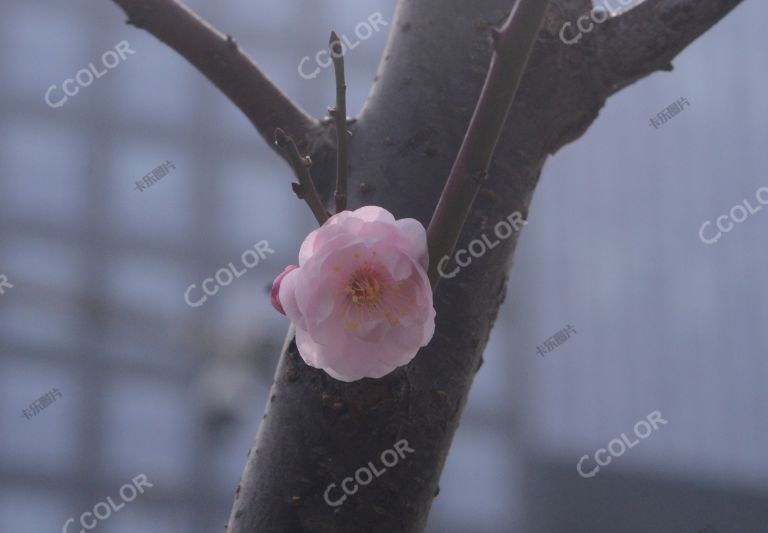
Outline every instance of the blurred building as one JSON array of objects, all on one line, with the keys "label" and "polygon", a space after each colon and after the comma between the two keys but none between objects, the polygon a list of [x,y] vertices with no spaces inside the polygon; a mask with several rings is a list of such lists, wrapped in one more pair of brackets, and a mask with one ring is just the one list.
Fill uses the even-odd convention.
[{"label": "blurred building", "polygon": [[[110,2],[0,0],[0,280],[9,282],[0,295],[0,532],[33,533],[57,531],[143,473],[153,486],[95,528],[106,533],[220,532],[262,412],[287,323],[270,308],[266,290],[274,276],[295,258],[300,241],[315,223],[289,191],[290,172],[263,144],[244,117],[185,61],[146,33],[124,24],[124,14]],[[656,74],[613,97],[587,135],[552,158],[545,169],[516,258],[509,293],[455,441],[432,512],[430,533],[641,533],[694,533],[708,526],[719,533],[768,532],[767,318],[768,210],[755,213],[712,245],[700,241],[699,228],[768,185],[768,110],[762,22],[768,14],[768,5],[749,0],[677,59],[673,74]],[[195,0],[188,5],[236,40],[285,91],[318,117],[334,99],[331,69],[307,77],[331,27],[355,40],[355,26],[377,12],[391,22],[394,2],[282,2],[259,5],[243,0],[215,3]],[[184,293],[264,239],[275,252],[196,308],[186,304]],[[347,57],[350,115],[362,106],[386,39],[386,28],[360,43]],[[656,410],[668,423],[586,479],[575,468],[582,455],[590,456]],[[126,40],[133,52],[56,109],[46,104],[45,93]],[[683,96],[691,105],[659,127],[650,120]],[[536,350],[567,325],[576,333],[543,356]],[[164,165],[166,174],[147,184],[143,178]]]}]

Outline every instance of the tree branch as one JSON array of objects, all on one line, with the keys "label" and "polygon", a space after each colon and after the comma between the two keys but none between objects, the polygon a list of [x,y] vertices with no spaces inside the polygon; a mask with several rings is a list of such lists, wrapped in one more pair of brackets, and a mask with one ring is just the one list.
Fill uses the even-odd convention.
[{"label": "tree branch", "polygon": [[228,97],[249,119],[270,147],[274,147],[274,131],[279,127],[288,131],[304,153],[312,152],[320,140],[324,129],[320,122],[301,109],[268,78],[237,45],[232,37],[219,32],[177,0],[113,0],[128,16],[127,23],[147,31],[182,55]]},{"label": "tree branch", "polygon": [[[379,380],[341,383],[302,362],[290,330],[258,434],[236,493],[228,528],[229,533],[323,532],[328,533],[418,533],[424,530],[432,501],[439,491],[439,479],[474,376],[505,293],[506,275],[519,237],[515,233],[481,261],[475,261],[436,294],[437,324],[435,337],[410,364]],[[349,203],[381,205],[400,217],[409,216],[426,223],[432,216],[438,191],[442,189],[480,91],[491,54],[482,26],[506,19],[511,0],[399,0],[390,38],[375,82],[350,142],[349,167],[369,185],[349,190]],[[683,47],[739,2],[697,0],[699,12],[686,11],[689,29],[657,6],[685,4],[680,0],[652,1],[605,24],[584,39],[584,46],[564,46],[557,34],[563,23],[589,12],[591,0],[550,0],[558,9],[550,9],[513,105],[490,172],[498,177],[482,188],[468,215],[461,242],[467,242],[513,211],[526,213],[547,155],[580,136],[594,120],[609,94],[664,65]],[[114,0],[130,16],[130,22],[153,33],[195,65],[244,112],[272,147],[272,133],[281,126],[297,138],[302,152],[315,154],[312,143],[330,141],[329,131],[294,105],[226,38],[173,0]],[[380,478],[347,497],[338,484],[403,438],[415,451]],[[333,172],[328,149],[314,157],[313,176],[329,199]],[[335,498],[347,498],[341,506],[327,501],[329,487]],[[653,25],[663,28],[659,43],[653,43]]]},{"label": "tree branch", "polygon": [[334,118],[336,127],[337,153],[336,159],[337,163],[335,200],[336,206],[336,213],[346,210],[347,192],[348,158],[346,94],[343,49],[336,33],[332,31],[329,44],[335,72],[336,94],[336,106],[328,110]]},{"label": "tree branch", "polygon": [[686,47],[741,3],[743,0],[646,0],[638,6],[609,19],[599,37],[599,53],[607,83],[611,88],[611,94],[656,71],[672,69],[671,61]]},{"label": "tree branch", "polygon": [[437,284],[440,278],[437,267],[442,258],[452,253],[479,189],[486,180],[489,165],[512,103],[549,4],[549,0],[517,0],[502,28],[492,30],[494,50],[489,69],[476,107],[460,149],[451,170],[427,232],[430,258],[429,276],[433,289]]},{"label": "tree branch", "polygon": [[319,195],[312,178],[309,169],[312,163],[310,158],[301,155],[293,139],[288,135],[281,128],[277,128],[274,133],[275,144],[278,148],[281,155],[286,159],[293,170],[299,182],[292,183],[293,190],[297,197],[305,201],[318,222],[321,226],[328,220],[329,215]]}]

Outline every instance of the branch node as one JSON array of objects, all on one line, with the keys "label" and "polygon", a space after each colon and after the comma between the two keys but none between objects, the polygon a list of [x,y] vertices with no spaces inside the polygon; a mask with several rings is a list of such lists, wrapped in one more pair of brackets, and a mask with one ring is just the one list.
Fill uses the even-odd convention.
[{"label": "branch node", "polygon": [[129,25],[133,26],[139,29],[143,29],[144,25],[143,21],[139,19],[139,17],[131,15],[129,15],[125,22],[128,26]]},{"label": "branch node", "polygon": [[495,27],[490,28],[490,33],[494,48],[494,49],[498,49],[500,40],[501,38],[501,33],[499,29]]},{"label": "branch node", "polygon": [[332,31],[329,40],[329,45],[332,56],[334,58],[343,56],[343,49],[341,45],[341,41],[335,31]]},{"label": "branch node", "polygon": [[336,204],[346,204],[346,195],[337,193],[334,194]]},{"label": "branch node", "polygon": [[482,170],[475,172],[472,177],[473,181],[479,185],[483,185],[487,182],[488,178],[488,174],[487,170]]}]

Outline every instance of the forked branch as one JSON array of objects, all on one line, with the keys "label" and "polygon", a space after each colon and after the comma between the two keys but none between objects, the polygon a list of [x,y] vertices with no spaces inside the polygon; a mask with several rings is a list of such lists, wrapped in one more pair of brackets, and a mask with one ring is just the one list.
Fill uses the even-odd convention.
[{"label": "forked branch", "polygon": [[321,226],[328,220],[329,215],[320,197],[310,173],[311,159],[307,156],[302,156],[294,140],[281,129],[277,128],[274,133],[275,144],[280,154],[286,159],[293,170],[298,182],[292,183],[293,190],[297,197],[303,200],[307,203],[316,219]]},{"label": "forked branch", "polygon": [[671,69],[671,60],[685,48],[740,4],[743,0],[646,0],[637,6],[609,19],[604,32],[600,34],[599,53],[607,81],[613,93],[656,71]]},{"label": "forked branch", "polygon": [[431,221],[427,232],[430,259],[429,276],[433,289],[440,279],[437,266],[442,258],[452,253],[479,189],[486,179],[491,159],[546,12],[550,0],[518,0],[501,29],[493,29],[494,53],[477,105]]}]

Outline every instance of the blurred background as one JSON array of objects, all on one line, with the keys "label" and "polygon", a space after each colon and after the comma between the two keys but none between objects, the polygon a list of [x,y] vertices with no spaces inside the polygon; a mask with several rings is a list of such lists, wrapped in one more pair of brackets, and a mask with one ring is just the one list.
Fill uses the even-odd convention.
[{"label": "blurred background", "polygon": [[[89,511],[140,473],[154,486],[93,530],[108,533],[204,533],[223,530],[246,457],[262,415],[287,322],[269,304],[267,288],[284,265],[294,262],[301,239],[315,226],[310,213],[289,191],[290,171],[267,148],[243,116],[184,60],[146,33],[125,24],[123,12],[109,1],[0,0],[0,283],[0,401],[0,533],[59,532],[67,519]],[[675,60],[675,72],[652,75],[612,98],[587,134],[552,157],[544,171],[517,254],[508,295],[452,449],[430,519],[429,533],[616,533],[694,533],[708,526],[719,533],[768,532],[768,394],[766,390],[768,334],[768,209],[756,213],[712,245],[700,242],[699,228],[768,186],[768,75],[764,66],[766,2],[748,0]],[[395,1],[194,1],[187,3],[220,30],[230,34],[289,95],[318,117],[333,100],[332,68],[306,80],[297,70],[304,55],[308,74],[332,27],[355,43],[355,26],[377,12],[390,23]],[[577,473],[576,462],[602,448],[655,410],[669,422],[588,480]],[[264,239],[275,252],[196,308],[185,304],[184,293]],[[348,53],[349,114],[362,107],[387,36],[385,27]],[[136,52],[56,109],[45,103],[46,90],[94,63],[123,40]],[[657,128],[649,120],[682,97],[691,105]],[[536,348],[568,325],[577,333],[543,356]],[[135,185],[168,161],[168,174],[143,189]]]}]

